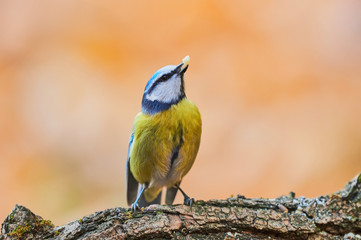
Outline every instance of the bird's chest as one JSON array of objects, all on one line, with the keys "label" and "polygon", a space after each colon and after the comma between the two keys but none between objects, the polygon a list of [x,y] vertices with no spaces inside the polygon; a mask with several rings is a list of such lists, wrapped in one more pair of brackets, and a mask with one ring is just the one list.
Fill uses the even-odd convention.
[{"label": "bird's chest", "polygon": [[135,119],[134,130],[134,139],[132,148],[130,152],[130,168],[136,180],[141,183],[149,182],[157,180],[160,182],[171,182],[176,179],[179,181],[190,169],[194,161],[200,144],[201,128],[201,117],[197,107],[186,98],[177,104],[172,106],[170,109],[154,115],[150,115],[139,113]]},{"label": "bird's chest", "polygon": [[173,154],[181,144],[183,137],[183,132],[184,128],[182,124],[184,120],[181,115],[173,111],[172,114],[166,113],[161,113],[154,117],[149,117],[145,120],[143,119],[139,121],[134,134],[134,143],[130,159],[131,169],[136,179],[140,182],[149,182],[154,175],[159,175],[159,177],[166,176],[171,166]]}]

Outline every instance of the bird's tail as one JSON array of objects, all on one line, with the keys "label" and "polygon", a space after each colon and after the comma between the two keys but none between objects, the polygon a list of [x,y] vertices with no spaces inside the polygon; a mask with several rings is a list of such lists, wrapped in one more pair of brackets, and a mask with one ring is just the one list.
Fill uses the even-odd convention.
[{"label": "bird's tail", "polygon": [[140,198],[138,203],[139,205],[139,207],[144,207],[148,206],[152,204],[160,204],[161,202],[162,189],[161,188],[159,189],[150,188],[146,189]]},{"label": "bird's tail", "polygon": [[167,188],[165,202],[168,205],[172,205],[176,196],[178,189],[175,187],[169,187],[171,188]]}]

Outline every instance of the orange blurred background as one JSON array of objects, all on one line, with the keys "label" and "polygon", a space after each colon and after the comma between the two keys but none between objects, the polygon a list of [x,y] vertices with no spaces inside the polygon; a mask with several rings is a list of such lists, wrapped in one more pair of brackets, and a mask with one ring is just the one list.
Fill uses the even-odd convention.
[{"label": "orange blurred background", "polygon": [[[356,1],[228,1],[92,1],[31,1],[4,0],[0,4],[0,223],[16,203],[23,204],[38,214],[60,225],[96,211],[117,206],[125,207],[125,165],[128,142],[133,120],[140,107],[141,98],[146,82],[157,69],[166,65],[180,63],[184,56],[190,55],[191,61],[186,76],[186,95],[199,106],[203,118],[203,132],[201,146],[195,165],[181,184],[188,194],[197,199],[226,198],[233,194],[241,194],[247,197],[275,197],[295,190],[297,196],[303,195],[312,197],[337,191],[361,169],[361,1]],[[176,202],[182,202],[182,197],[178,196]]]}]

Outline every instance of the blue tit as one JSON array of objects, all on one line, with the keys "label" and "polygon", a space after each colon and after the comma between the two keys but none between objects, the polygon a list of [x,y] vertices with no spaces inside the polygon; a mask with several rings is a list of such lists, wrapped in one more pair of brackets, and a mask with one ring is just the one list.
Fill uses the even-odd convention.
[{"label": "blue tit", "polygon": [[190,170],[195,160],[199,148],[201,136],[202,126],[201,116],[199,111],[195,104],[186,98],[184,87],[184,76],[189,64],[189,56],[184,58],[182,63],[176,66],[172,65],[166,66],[158,70],[150,79],[146,85],[144,92],[142,101],[141,112],[136,115],[134,122],[129,144],[126,167],[127,201],[133,211],[141,207],[147,206],[151,204],[160,204],[161,200],[161,194],[163,187],[167,188],[165,203],[169,205],[173,203],[178,189],[182,192],[185,204],[191,205],[195,200],[186,195],[180,187],[181,180]]}]

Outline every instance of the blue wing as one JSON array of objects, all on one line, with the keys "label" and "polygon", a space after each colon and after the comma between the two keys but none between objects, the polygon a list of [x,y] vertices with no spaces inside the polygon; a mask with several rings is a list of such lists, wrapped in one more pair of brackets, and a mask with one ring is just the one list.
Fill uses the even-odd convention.
[{"label": "blue wing", "polygon": [[126,177],[127,195],[127,201],[128,205],[130,205],[136,200],[138,189],[138,185],[139,185],[137,181],[134,177],[130,169],[130,158],[129,158],[131,146],[132,146],[134,138],[134,130],[131,135],[129,144],[128,151],[126,166]]}]

